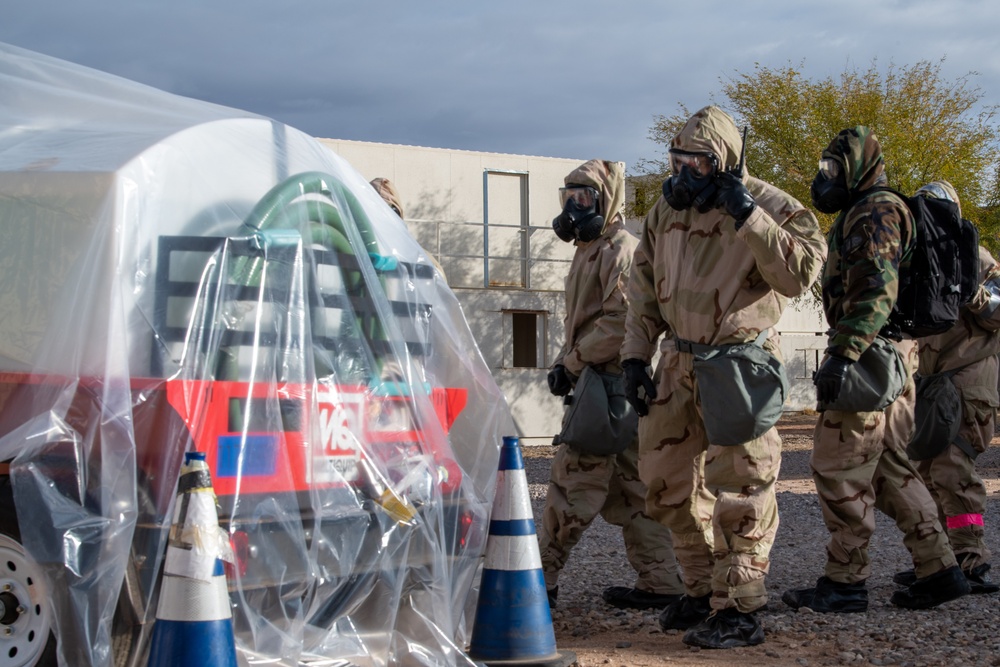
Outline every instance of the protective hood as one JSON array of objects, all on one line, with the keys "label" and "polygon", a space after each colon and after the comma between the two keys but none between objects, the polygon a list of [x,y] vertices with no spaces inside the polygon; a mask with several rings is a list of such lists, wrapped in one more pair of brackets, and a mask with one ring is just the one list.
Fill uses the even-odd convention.
[{"label": "protective hood", "polygon": [[700,110],[693,115],[671,142],[670,148],[691,152],[704,152],[714,154],[717,158],[720,172],[738,165],[742,144],[741,135],[733,119],[718,106],[710,105]]},{"label": "protective hood", "polygon": [[399,195],[393,184],[386,178],[379,177],[372,180],[370,183],[386,203],[397,211],[400,218],[405,218],[404,211]]},{"label": "protective hood", "polygon": [[917,194],[932,198],[941,199],[945,199],[956,204],[959,216],[961,216],[961,207],[957,191],[950,182],[943,180],[930,182],[917,190]]},{"label": "protective hood", "polygon": [[884,182],[884,160],[880,144],[874,132],[868,127],[859,125],[842,131],[836,136],[822,153],[822,158],[834,159],[842,165],[846,180],[846,187],[852,196],[876,186]]},{"label": "protective hood", "polygon": [[564,184],[586,185],[596,188],[600,194],[598,213],[604,217],[606,223],[602,229],[602,235],[613,222],[622,218],[621,213],[624,203],[625,181],[625,163],[609,161],[595,159],[587,161],[568,174],[564,179]]}]

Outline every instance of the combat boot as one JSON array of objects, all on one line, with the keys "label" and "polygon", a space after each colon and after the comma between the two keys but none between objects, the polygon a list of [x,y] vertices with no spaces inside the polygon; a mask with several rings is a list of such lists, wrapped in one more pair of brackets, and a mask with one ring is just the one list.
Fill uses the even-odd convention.
[{"label": "combat boot", "polygon": [[807,608],[819,613],[855,613],[867,611],[868,605],[868,593],[864,581],[851,584],[836,582],[823,575],[818,579],[815,588],[796,589],[785,591],[781,598],[783,602],[794,609]]},{"label": "combat boot", "polygon": [[1000,591],[1000,586],[990,580],[988,573],[991,568],[990,563],[984,563],[971,567],[966,568],[966,562],[976,558],[975,554],[967,553],[962,554],[955,554],[959,565],[962,569],[969,583],[972,594],[988,594]]},{"label": "combat boot", "polygon": [[[959,564],[969,582],[971,594],[988,594],[1000,591],[1000,586],[990,580],[988,573],[991,568],[990,564],[984,563],[971,567],[966,567],[965,562],[977,557],[971,553],[955,554]],[[911,586],[917,581],[914,569],[909,569],[895,574],[892,579],[896,584],[907,587]]]},{"label": "combat boot", "polygon": [[901,586],[908,587],[912,585],[916,582],[917,577],[914,569],[909,569],[898,572],[893,575],[893,582]]},{"label": "combat boot", "polygon": [[688,629],[697,625],[706,619],[712,611],[710,601],[710,593],[700,597],[691,597],[685,594],[665,608],[659,617],[659,622],[662,629]]},{"label": "combat boot", "polygon": [[622,586],[615,586],[604,589],[601,596],[605,602],[615,607],[625,609],[637,609],[642,610],[656,608],[664,608],[681,598],[681,594],[660,594]]},{"label": "combat boot", "polygon": [[765,636],[763,629],[753,613],[740,612],[735,606],[721,610],[713,611],[706,619],[686,632],[682,639],[684,644],[712,649],[722,649],[756,645],[764,642]]},{"label": "combat boot", "polygon": [[970,583],[959,566],[955,565],[916,581],[906,589],[897,591],[891,596],[890,601],[894,605],[909,609],[928,609],[971,593]]}]

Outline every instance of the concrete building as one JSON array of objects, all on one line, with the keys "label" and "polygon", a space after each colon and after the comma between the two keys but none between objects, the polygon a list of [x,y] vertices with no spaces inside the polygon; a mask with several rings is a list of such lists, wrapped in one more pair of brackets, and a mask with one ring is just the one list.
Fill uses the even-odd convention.
[{"label": "concrete building", "polygon": [[[408,146],[330,139],[319,139],[368,178],[385,177],[394,183],[402,200],[406,222],[413,235],[440,264],[463,309],[484,358],[506,396],[524,445],[548,444],[559,429],[563,413],[561,399],[549,395],[545,377],[563,339],[563,281],[574,247],[559,240],[551,230],[551,221],[560,211],[556,193],[565,175],[588,159],[565,159]],[[808,295],[797,300],[778,324],[792,392],[785,409],[798,410],[814,407],[815,394],[810,379],[825,345],[823,319],[816,301]],[[628,227],[635,232],[642,221],[629,220]]]}]

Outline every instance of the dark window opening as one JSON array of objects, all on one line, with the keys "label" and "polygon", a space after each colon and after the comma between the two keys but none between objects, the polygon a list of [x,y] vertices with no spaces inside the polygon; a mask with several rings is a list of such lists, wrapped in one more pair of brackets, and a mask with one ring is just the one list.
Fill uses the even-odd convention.
[{"label": "dark window opening", "polygon": [[511,313],[513,341],[513,367],[528,368],[538,368],[537,319],[537,313],[516,313]]}]

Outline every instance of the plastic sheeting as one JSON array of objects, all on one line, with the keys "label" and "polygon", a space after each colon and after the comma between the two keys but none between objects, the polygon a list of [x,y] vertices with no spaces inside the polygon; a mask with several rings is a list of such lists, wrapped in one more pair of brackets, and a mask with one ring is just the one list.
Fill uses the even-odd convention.
[{"label": "plastic sheeting", "polygon": [[[223,530],[237,649],[247,664],[464,665],[478,566],[486,538],[501,437],[514,431],[506,403],[476,347],[456,299],[425,253],[361,175],[310,136],[265,118],[176,96],[14,47],[0,46],[0,461],[10,461],[11,494],[0,496],[3,534],[17,533],[9,503],[14,502],[22,547],[45,580],[31,582],[56,636],[62,665],[145,665],[183,452],[205,451],[210,466]],[[0,637],[25,659],[40,643]]]}]

